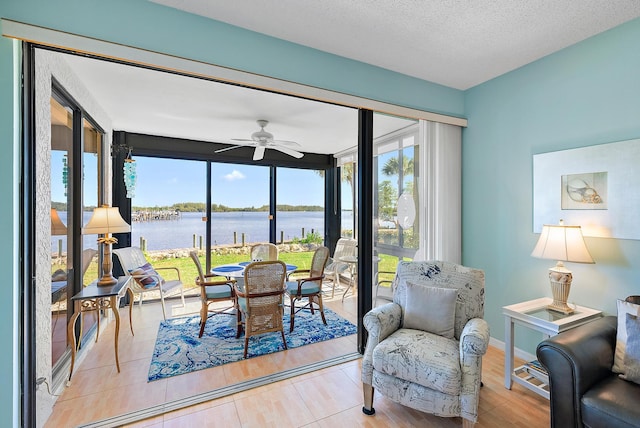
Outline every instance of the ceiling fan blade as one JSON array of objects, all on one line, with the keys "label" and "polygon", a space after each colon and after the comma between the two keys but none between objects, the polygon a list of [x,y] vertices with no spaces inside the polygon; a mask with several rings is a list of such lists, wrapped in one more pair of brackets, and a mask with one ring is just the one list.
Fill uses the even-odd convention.
[{"label": "ceiling fan blade", "polygon": [[255,161],[262,160],[264,156],[265,151],[265,147],[259,146],[257,146],[254,151],[253,160]]},{"label": "ceiling fan blade", "polygon": [[221,149],[215,150],[214,153],[219,153],[234,149],[242,147],[246,147],[243,145],[236,145],[228,147]]},{"label": "ceiling fan blade", "polygon": [[302,146],[298,143],[294,141],[280,140],[273,140],[273,143],[290,147],[294,147],[301,148]]},{"label": "ceiling fan blade", "polygon": [[240,139],[234,138],[230,140],[233,141],[238,142],[242,142],[255,143],[255,141],[251,139]]},{"label": "ceiling fan blade", "polygon": [[272,148],[293,157],[297,158],[301,158],[305,155],[302,153],[285,147],[281,147],[276,145],[271,147]]}]

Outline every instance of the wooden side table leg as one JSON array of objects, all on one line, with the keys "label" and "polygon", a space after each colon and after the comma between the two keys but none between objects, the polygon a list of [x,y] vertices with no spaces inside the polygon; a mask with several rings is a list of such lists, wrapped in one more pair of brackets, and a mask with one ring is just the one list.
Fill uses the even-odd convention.
[{"label": "wooden side table leg", "polygon": [[96,316],[96,328],[95,343],[99,342],[98,341],[99,336],[100,332],[100,320],[101,316],[100,305],[98,305],[97,303],[95,312]]},{"label": "wooden side table leg", "polygon": [[78,311],[74,313],[68,325],[67,331],[68,341],[71,346],[71,360],[70,371],[68,380],[70,381],[73,372],[77,347],[75,331],[75,324],[79,315],[82,313]]},{"label": "wooden side table leg", "polygon": [[119,336],[120,318],[119,313],[117,305],[117,296],[110,296],[110,305],[115,317],[115,331],[114,340],[115,356],[117,371],[120,372],[118,352],[118,342]]},{"label": "wooden side table leg", "polygon": [[129,288],[127,288],[127,294],[129,297],[129,311],[130,329],[133,337],[133,334],[134,336],[132,321],[132,310],[134,302],[134,295],[133,291]]}]

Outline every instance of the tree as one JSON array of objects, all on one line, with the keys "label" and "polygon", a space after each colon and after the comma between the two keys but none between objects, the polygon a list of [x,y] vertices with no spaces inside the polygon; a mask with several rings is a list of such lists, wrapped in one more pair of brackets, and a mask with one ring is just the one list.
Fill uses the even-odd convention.
[{"label": "tree", "polygon": [[379,206],[379,218],[386,221],[393,221],[396,210],[396,202],[398,198],[398,193],[396,189],[388,179],[378,184]]},{"label": "tree", "polygon": [[[398,157],[393,157],[388,160],[384,165],[382,169],[382,173],[387,176],[391,176],[398,175],[400,171]],[[403,176],[412,175],[414,170],[414,163],[413,158],[409,158],[405,156],[403,158],[403,165],[402,170]]]}]

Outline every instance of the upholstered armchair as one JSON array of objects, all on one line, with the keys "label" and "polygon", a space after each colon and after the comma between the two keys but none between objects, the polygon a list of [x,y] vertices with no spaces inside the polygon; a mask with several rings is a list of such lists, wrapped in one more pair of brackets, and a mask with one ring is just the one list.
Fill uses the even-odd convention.
[{"label": "upholstered armchair", "polygon": [[364,316],[364,325],[369,335],[362,363],[362,377],[364,397],[363,413],[371,415],[375,413],[373,406],[374,390],[396,402],[421,411],[444,417],[463,417],[463,426],[470,427],[477,421],[481,376],[482,357],[486,352],[489,341],[489,325],[483,318],[484,296],[484,271],[442,261],[426,261],[421,262],[399,262],[393,286],[395,290],[392,302],[373,309]]}]

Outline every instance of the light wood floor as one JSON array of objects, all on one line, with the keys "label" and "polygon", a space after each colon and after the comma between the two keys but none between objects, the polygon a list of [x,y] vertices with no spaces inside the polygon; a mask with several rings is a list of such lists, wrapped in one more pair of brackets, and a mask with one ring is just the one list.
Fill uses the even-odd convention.
[{"label": "light wood floor", "polygon": [[[58,398],[46,427],[72,427],[184,398],[228,385],[352,352],[356,346],[356,336],[337,339],[157,381],[147,382],[147,375],[159,322],[163,317],[158,303],[134,308],[134,336],[129,332],[128,308],[121,308],[120,351],[121,374],[116,372],[113,349],[113,322],[106,327],[98,342],[74,371],[72,382]],[[392,402],[379,395],[374,398],[375,416],[365,416],[362,412],[362,393],[360,377],[360,359],[234,394],[128,425],[132,427],[175,427],[198,426],[227,427],[333,427],[337,426],[394,427],[455,427],[463,425],[460,418],[441,418],[415,411]],[[503,381],[504,353],[491,346],[483,362],[483,376],[478,427],[549,427],[549,401],[517,385],[510,390],[505,389]],[[343,304],[338,297],[325,305],[349,320],[356,319],[356,298],[346,298]],[[189,298],[186,310],[179,307],[177,302],[170,303],[174,316],[185,312],[197,312],[200,303],[194,298]]]}]

